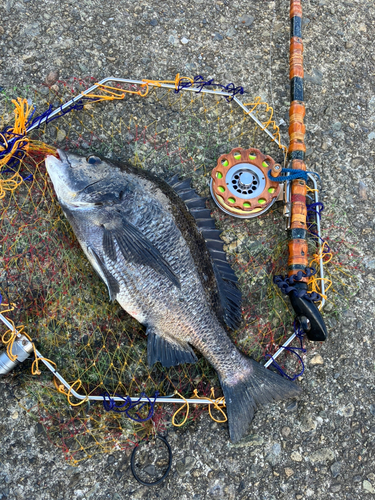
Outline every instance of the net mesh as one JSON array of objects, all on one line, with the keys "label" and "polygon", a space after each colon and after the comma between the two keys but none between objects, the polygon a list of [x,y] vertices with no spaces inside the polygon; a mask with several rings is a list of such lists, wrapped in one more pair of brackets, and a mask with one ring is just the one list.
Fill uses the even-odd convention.
[{"label": "net mesh", "polygon": [[[104,393],[137,396],[143,391],[151,397],[157,390],[162,395],[170,395],[176,391],[188,398],[196,388],[200,395],[208,395],[213,387],[216,395],[221,395],[216,373],[201,356],[196,364],[165,369],[158,364],[151,368],[147,366],[145,330],[117,304],[109,302],[107,290],[83,254],[55,198],[52,185],[46,173],[42,146],[24,155],[22,160],[2,169],[1,180],[10,179],[16,172],[23,180],[16,189],[8,191],[0,202],[1,265],[0,286],[3,300],[16,306],[8,315],[17,326],[23,324],[43,355],[56,363],[58,371],[71,383],[81,380],[80,392],[96,396]],[[283,153],[236,104],[216,95],[207,95],[154,88],[144,97],[128,94],[120,101],[93,104],[89,102],[80,110],[74,110],[33,132],[30,139],[85,155],[97,152],[110,158],[125,159],[164,178],[176,173],[193,178],[193,187],[203,196],[208,196],[210,173],[220,155],[229,152],[235,147],[255,147],[283,162]],[[243,298],[243,325],[231,336],[242,351],[259,359],[267,352],[272,354],[287,336],[294,319],[288,302],[272,282],[273,275],[285,272],[287,246],[281,208],[276,206],[259,218],[247,220],[235,219],[223,214],[211,200],[209,205],[223,238],[228,259],[237,274]],[[170,420],[168,407],[157,404],[152,422],[134,423],[122,414],[104,411],[100,403],[72,407],[56,389],[49,372],[43,369],[40,377],[32,377],[24,367],[15,372],[20,381],[25,383],[28,395],[19,403],[43,424],[51,441],[60,447],[73,464],[99,453],[125,448],[153,430],[162,428]],[[334,254],[326,272],[334,284],[329,303],[332,314],[341,312],[343,299],[356,290],[352,282],[350,268],[356,264],[355,242],[351,235],[346,239],[345,220],[340,220],[333,205],[327,211],[325,226]],[[41,112],[50,105],[59,106],[91,85],[94,79],[80,80],[75,78],[59,82],[52,87],[15,89],[0,93],[1,128],[12,121],[12,98],[22,95]],[[269,119],[268,108],[259,106],[255,110],[262,122]],[[203,409],[197,406],[187,421],[195,418]],[[310,241],[311,253],[316,252],[316,238]],[[285,360],[293,366],[293,358]]]}]

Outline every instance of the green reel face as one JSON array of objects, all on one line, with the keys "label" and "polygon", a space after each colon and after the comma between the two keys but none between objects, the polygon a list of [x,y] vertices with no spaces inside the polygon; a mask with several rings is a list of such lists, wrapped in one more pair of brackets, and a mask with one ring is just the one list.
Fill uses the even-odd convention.
[{"label": "green reel face", "polygon": [[281,188],[280,184],[273,181],[268,177],[268,173],[276,163],[270,156],[262,154],[259,150],[252,148],[246,150],[241,148],[236,148],[226,155],[222,155],[218,160],[217,166],[212,170],[210,187],[212,197],[221,210],[230,215],[240,218],[254,218],[266,212],[275,202],[280,194]]}]

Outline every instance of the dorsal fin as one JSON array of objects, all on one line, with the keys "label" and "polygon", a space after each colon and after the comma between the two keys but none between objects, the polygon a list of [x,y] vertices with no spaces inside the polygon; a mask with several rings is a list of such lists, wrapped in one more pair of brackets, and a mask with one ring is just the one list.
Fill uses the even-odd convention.
[{"label": "dorsal fin", "polygon": [[186,179],[182,181],[178,181],[172,186],[174,190],[178,193],[182,191],[187,189],[191,189],[191,179],[189,178]]},{"label": "dorsal fin", "polygon": [[190,190],[191,190],[191,179],[189,178],[183,179],[185,180],[180,180],[178,174],[177,174],[173,176],[173,177],[166,181],[175,191],[179,195],[181,191]]},{"label": "dorsal fin", "polygon": [[194,216],[195,219],[204,218],[210,218],[211,216],[211,210],[206,208],[202,208],[198,207],[199,208],[193,208],[189,209],[190,213]]},{"label": "dorsal fin", "polygon": [[185,202],[185,204],[189,210],[193,208],[205,208],[206,206],[206,204],[207,198],[202,198],[197,196],[197,197],[189,199],[190,200],[184,200]]},{"label": "dorsal fin", "polygon": [[192,188],[188,189],[180,190],[177,194],[183,201],[188,200],[194,199],[198,199],[200,198],[195,191]]},{"label": "dorsal fin", "polygon": [[177,174],[167,182],[184,202],[196,222],[198,229],[203,237],[212,260],[215,275],[218,287],[220,299],[224,313],[224,321],[230,328],[235,329],[240,325],[242,316],[241,309],[241,302],[242,298],[240,292],[235,284],[238,280],[233,270],[227,261],[226,254],[223,249],[223,242],[220,237],[221,232],[215,228],[215,220],[210,216],[211,212],[206,206],[206,199],[199,196],[191,187],[191,179],[187,179],[180,181]]},{"label": "dorsal fin", "polygon": [[220,299],[224,312],[224,322],[232,329],[238,328],[241,322],[242,318],[241,304],[242,298],[241,293],[235,284],[225,279],[218,269],[215,264],[213,265],[218,287]]}]

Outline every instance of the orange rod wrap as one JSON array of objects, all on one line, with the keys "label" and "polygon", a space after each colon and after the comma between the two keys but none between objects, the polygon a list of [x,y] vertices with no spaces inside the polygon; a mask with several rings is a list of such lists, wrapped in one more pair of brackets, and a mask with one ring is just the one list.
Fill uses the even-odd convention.
[{"label": "orange rod wrap", "polygon": [[[304,156],[306,149],[304,141],[305,133],[306,129],[304,124],[305,108],[303,101],[298,100],[297,94],[293,96],[293,90],[289,114],[290,123],[289,128],[289,147],[288,152],[291,157],[291,168],[306,171],[306,166],[304,160],[300,159],[295,159],[295,153]],[[300,179],[292,181],[291,190],[291,229],[302,229],[307,230],[306,219],[307,215],[306,202],[306,182]],[[301,38],[292,33],[290,43],[290,80],[295,79],[293,84],[297,86],[296,81],[303,87],[303,79],[304,75],[303,64],[303,43]],[[289,268],[289,276],[296,273],[296,268],[308,267],[308,254],[307,243],[305,239],[291,239],[288,244],[289,254],[288,264]],[[302,18],[302,11],[301,0],[291,0],[290,5],[290,18],[297,17]],[[307,281],[307,278],[302,280]]]}]

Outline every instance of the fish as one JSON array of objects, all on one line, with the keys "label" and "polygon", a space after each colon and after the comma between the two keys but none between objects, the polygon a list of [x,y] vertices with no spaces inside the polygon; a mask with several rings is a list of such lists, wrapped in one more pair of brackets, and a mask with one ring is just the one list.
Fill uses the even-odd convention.
[{"label": "fish", "polygon": [[45,163],[59,203],[90,263],[107,286],[110,300],[115,301],[147,329],[147,362],[151,366],[160,361],[164,368],[197,361],[196,350],[203,355],[217,372],[225,399],[230,439],[236,443],[247,434],[257,406],[296,396],[301,392],[299,386],[269,370],[240,351],[231,340],[229,332],[239,327],[242,319],[241,294],[237,286],[237,277],[227,261],[219,231],[204,200],[191,188],[190,179],[180,180],[177,175],[166,181],[143,169],[137,168],[126,162],[119,162],[94,155],[84,158],[70,152],[57,150],[58,157],[50,155],[46,157]]}]

